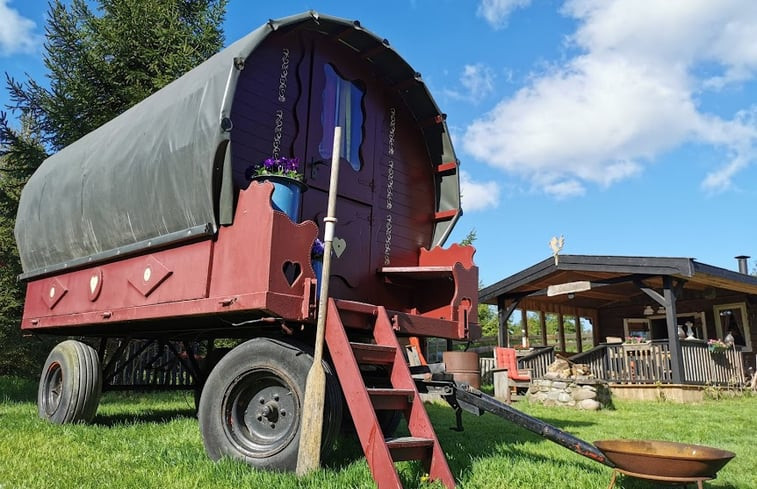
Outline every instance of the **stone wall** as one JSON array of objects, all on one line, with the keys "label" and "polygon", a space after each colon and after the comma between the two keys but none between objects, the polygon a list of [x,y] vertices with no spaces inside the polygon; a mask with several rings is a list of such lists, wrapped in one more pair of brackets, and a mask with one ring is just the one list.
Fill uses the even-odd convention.
[{"label": "stone wall", "polygon": [[534,379],[526,395],[527,401],[539,403],[545,406],[561,406],[589,410],[597,410],[611,405],[611,395],[607,384],[599,380],[587,379],[578,381],[567,379],[554,379],[544,378],[542,379]]},{"label": "stone wall", "polygon": [[611,393],[607,383],[594,379],[588,366],[577,364],[571,365],[567,360],[559,359],[549,366],[544,378],[532,380],[531,385],[526,395],[527,401],[539,403],[546,406],[562,406],[587,410],[598,410],[602,408],[611,406]]}]

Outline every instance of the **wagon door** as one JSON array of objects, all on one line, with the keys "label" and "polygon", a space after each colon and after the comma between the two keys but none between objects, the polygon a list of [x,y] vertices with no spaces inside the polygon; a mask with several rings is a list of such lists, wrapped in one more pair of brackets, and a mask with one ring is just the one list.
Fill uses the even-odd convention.
[{"label": "wagon door", "polygon": [[333,144],[333,132],[336,125],[343,127],[340,163],[337,210],[338,221],[332,259],[332,289],[335,296],[345,298],[364,298],[368,296],[374,274],[371,262],[372,209],[374,196],[373,140],[378,113],[375,109],[377,97],[366,63],[345,47],[326,39],[312,39],[312,63],[310,67],[310,97],[304,171],[309,189],[304,196],[303,219],[314,219],[321,227],[326,213]]}]

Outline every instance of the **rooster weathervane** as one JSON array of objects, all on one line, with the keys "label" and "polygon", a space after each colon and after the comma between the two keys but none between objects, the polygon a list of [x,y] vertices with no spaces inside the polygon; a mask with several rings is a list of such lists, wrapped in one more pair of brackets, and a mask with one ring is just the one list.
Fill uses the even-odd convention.
[{"label": "rooster weathervane", "polygon": [[558,264],[559,258],[559,253],[562,249],[564,245],[564,236],[560,235],[559,239],[555,236],[550,239],[549,245],[552,250],[555,262],[555,266],[559,265]]}]

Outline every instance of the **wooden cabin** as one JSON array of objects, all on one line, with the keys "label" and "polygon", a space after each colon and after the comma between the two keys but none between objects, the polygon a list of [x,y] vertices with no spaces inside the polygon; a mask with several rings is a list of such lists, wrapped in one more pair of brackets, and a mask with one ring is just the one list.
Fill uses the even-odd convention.
[{"label": "wooden cabin", "polygon": [[[757,342],[757,278],[746,273],[746,257],[742,257],[739,272],[708,265],[688,258],[575,255],[565,255],[547,259],[481,290],[479,302],[497,305],[500,312],[499,345],[513,344],[507,333],[507,320],[516,310],[527,311],[530,316],[539,318],[539,331],[528,331],[528,321],[522,323],[528,347],[550,346],[571,356],[573,361],[590,364],[596,377],[616,383],[722,385],[742,384],[755,368],[755,346]],[[546,324],[550,315],[557,316],[558,330],[556,335],[548,335]],[[566,334],[566,317],[583,325]],[[729,349],[716,348],[708,343],[716,338],[729,344]],[[592,329],[587,339],[587,328]]]}]

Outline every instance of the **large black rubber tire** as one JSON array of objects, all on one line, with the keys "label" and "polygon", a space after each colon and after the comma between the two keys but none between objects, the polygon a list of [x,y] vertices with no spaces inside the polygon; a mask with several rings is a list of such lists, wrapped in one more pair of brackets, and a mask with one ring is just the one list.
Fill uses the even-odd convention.
[{"label": "large black rubber tire", "polygon": [[[225,456],[242,461],[256,468],[292,472],[296,467],[306,378],[313,361],[310,347],[268,338],[255,338],[238,346],[222,358],[210,374],[203,388],[198,414],[200,428],[207,455],[215,461]],[[322,454],[327,455],[339,430],[342,414],[341,390],[328,364],[324,362],[327,380],[322,438]]]},{"label": "large black rubber tire", "polygon": [[94,419],[100,399],[102,386],[102,376],[98,354],[91,346],[76,340],[67,340],[56,345],[49,355],[42,370],[37,397],[38,412],[40,417],[56,424],[61,424],[81,422],[88,423]]}]

